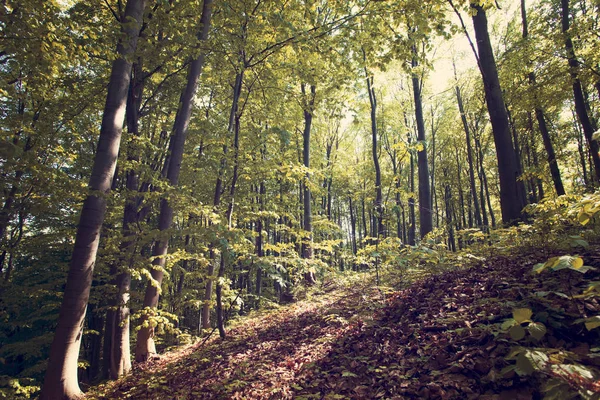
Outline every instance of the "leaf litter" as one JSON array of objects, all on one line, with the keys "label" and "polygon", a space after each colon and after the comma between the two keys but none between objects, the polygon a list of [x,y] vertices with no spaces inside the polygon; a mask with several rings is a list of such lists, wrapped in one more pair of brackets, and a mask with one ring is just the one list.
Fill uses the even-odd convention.
[{"label": "leaf litter", "polygon": [[[563,293],[584,284],[577,272],[564,271],[560,278],[547,279],[530,273],[536,257],[531,256],[495,257],[472,268],[431,275],[397,291],[379,290],[368,278],[360,284],[330,289],[324,294],[242,320],[229,329],[226,340],[216,338],[169,353],[145,363],[136,365],[132,374],[118,381],[101,385],[88,394],[89,399],[131,398],[136,399],[395,399],[413,398],[434,399],[526,399],[541,398],[544,383],[541,374],[518,375],[508,355],[516,345],[540,346],[585,353],[592,347],[598,347],[597,334],[565,322],[548,326],[548,334],[540,338],[527,338],[523,344],[517,341],[501,328],[502,323],[513,316],[527,322],[542,310],[554,309],[566,319],[574,320],[586,305],[551,293]],[[589,388],[599,387],[598,382],[589,381]]]}]

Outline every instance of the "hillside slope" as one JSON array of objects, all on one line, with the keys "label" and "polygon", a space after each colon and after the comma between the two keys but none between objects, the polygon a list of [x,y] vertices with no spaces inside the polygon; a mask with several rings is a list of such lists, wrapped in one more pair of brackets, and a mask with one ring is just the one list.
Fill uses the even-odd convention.
[{"label": "hillside slope", "polygon": [[[577,388],[590,395],[600,388],[595,376],[586,376],[598,362],[594,356],[598,340],[597,332],[588,332],[582,324],[571,324],[583,313],[593,311],[596,301],[584,302],[556,294],[581,292],[586,284],[579,273],[565,270],[543,276],[530,273],[534,262],[542,261],[528,257],[496,257],[470,269],[446,272],[417,281],[405,289],[385,294],[368,281],[345,288],[332,288],[325,294],[243,321],[230,330],[225,341],[215,338],[204,344],[193,346],[145,365],[123,380],[100,387],[87,398],[183,399],[319,399],[366,398],[519,399],[540,398],[543,390],[550,390],[549,394],[563,399],[569,389],[575,396]],[[532,320],[545,323],[547,332],[539,341],[529,335],[516,341],[500,326],[517,307],[532,309]],[[515,356],[517,363],[505,357],[521,345],[535,352],[534,347],[552,357]],[[598,265],[598,259],[586,257],[586,264]],[[577,358],[578,366],[573,367],[568,362]],[[526,371],[536,363],[538,372]]]}]

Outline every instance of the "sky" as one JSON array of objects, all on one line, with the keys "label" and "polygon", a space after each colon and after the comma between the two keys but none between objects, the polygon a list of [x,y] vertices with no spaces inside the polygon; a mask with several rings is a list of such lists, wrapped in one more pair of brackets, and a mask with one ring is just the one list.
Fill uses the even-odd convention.
[{"label": "sky", "polygon": [[[440,38],[436,41],[435,48],[435,56],[433,64],[433,69],[430,73],[428,82],[429,92],[434,95],[447,90],[454,81],[454,75],[452,63],[452,57],[456,59],[457,74],[459,75],[477,67],[476,60],[466,36],[461,30],[449,41]],[[488,10],[488,16],[491,40],[495,51],[498,47],[498,39],[501,35],[499,33],[505,30],[508,23],[515,15],[516,13],[520,13],[520,0],[505,0],[500,2],[501,9],[493,10]],[[476,46],[471,17],[463,13],[462,17],[474,45]],[[460,26],[460,22],[457,16],[453,12],[451,21]]]}]

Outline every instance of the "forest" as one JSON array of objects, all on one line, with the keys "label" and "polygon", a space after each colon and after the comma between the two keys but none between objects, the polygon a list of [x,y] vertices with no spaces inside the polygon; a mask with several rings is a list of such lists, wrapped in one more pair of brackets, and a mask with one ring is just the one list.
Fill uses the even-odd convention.
[{"label": "forest", "polygon": [[600,399],[600,2],[589,0],[3,0],[0,15],[0,399],[405,399]]}]

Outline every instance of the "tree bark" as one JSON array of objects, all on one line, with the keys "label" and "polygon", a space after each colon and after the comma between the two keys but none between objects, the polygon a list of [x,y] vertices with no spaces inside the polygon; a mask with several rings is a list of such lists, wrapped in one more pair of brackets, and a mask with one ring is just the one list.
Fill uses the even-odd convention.
[{"label": "tree bark", "polygon": [[[432,231],[433,227],[431,196],[431,191],[429,177],[429,171],[423,111],[422,107],[421,86],[421,81],[417,75],[413,72],[412,77],[413,94],[415,107],[415,116],[417,127],[417,141],[424,146],[422,150],[417,152],[418,177],[419,185],[419,206],[420,228],[420,236],[422,240],[425,235]],[[413,48],[412,68],[418,67],[416,56],[416,48],[413,44]]]},{"label": "tree bark", "polygon": [[[412,150],[410,150],[410,167],[409,180],[410,196],[408,200],[409,214],[409,221],[408,244],[414,246],[416,243],[416,217],[415,213],[414,184],[414,154]],[[409,133],[408,138],[409,148],[411,143],[411,137]]]},{"label": "tree bark", "polygon": [[[234,135],[233,142],[233,148],[234,154],[232,179],[229,194],[229,203],[226,215],[227,227],[230,230],[232,226],[232,218],[235,201],[235,194],[237,182],[239,175],[239,139],[240,119],[241,115],[239,111],[239,99],[241,94],[244,72],[243,66],[241,70],[236,76],[234,87],[234,91],[230,116],[229,131],[233,130]],[[227,336],[224,327],[224,318],[222,300],[222,288],[221,279],[224,277],[226,264],[226,254],[229,249],[224,247],[221,252],[216,288],[216,306],[217,326],[221,338],[223,339]],[[233,125],[231,122],[233,119]]]},{"label": "tree bark", "polygon": [[113,62],[96,154],[89,184],[90,193],[84,202],[77,231],[74,248],[54,339],[51,346],[49,360],[42,391],[40,398],[46,400],[76,399],[82,396],[77,379],[77,365],[85,314],[88,303],[93,273],[100,237],[100,233],[106,210],[106,196],[110,191],[118,155],[132,65],[130,60],[136,49],[146,1],[142,0],[128,0],[122,18],[121,30],[123,34],[117,47],[118,58]]},{"label": "tree bark", "polygon": [[576,56],[570,33],[569,34],[570,23],[569,0],[561,0],[562,15],[561,22],[568,62],[574,97],[575,106],[575,110],[582,127],[584,134],[589,146],[594,168],[595,176],[595,181],[600,181],[600,157],[599,152],[600,148],[597,141],[593,139],[593,135],[597,128],[596,123],[589,114],[583,91],[582,85],[579,76],[579,72],[580,64]]},{"label": "tree bark", "polygon": [[[310,95],[308,99],[304,82],[301,86],[305,101],[304,111],[303,152],[303,163],[306,168],[310,168],[310,141],[311,129],[316,91],[316,87],[313,85],[310,86]],[[312,236],[311,194],[308,183],[310,176],[308,172],[305,177],[306,182],[303,186],[303,213],[304,229],[307,233],[308,237],[303,240],[302,247],[302,259],[313,259]],[[313,271],[305,272],[305,282],[310,285],[316,282]]]},{"label": "tree bark", "polygon": [[449,184],[445,184],[445,197],[444,195],[445,202],[446,224],[446,228],[448,233],[449,249],[454,252],[456,251],[456,246],[453,227],[452,223],[451,202],[452,196],[451,192],[451,188]]},{"label": "tree bark", "polygon": [[[120,261],[123,265],[120,270],[114,262],[111,266],[111,271],[117,291],[114,298],[110,302],[110,307],[107,312],[104,339],[104,367],[103,375],[115,380],[131,370],[129,319],[130,313],[129,306],[131,278],[130,270],[132,266],[135,249],[131,248],[135,242],[134,237],[134,226],[139,220],[138,209],[142,199],[138,192],[139,188],[139,173],[133,169],[126,172],[127,199],[124,209],[122,233],[123,239],[120,246],[121,254],[125,255]],[[139,61],[132,67],[132,74],[126,108],[126,122],[128,133],[134,137],[139,136],[139,110],[143,89],[142,67]],[[138,150],[133,146],[127,152],[127,160],[135,163],[139,160]]]},{"label": "tree bark", "polygon": [[[167,173],[167,178],[171,186],[176,187],[178,183],[188,126],[190,121],[194,98],[204,63],[204,52],[202,52],[190,64],[186,86],[182,92],[179,106],[176,116],[173,129],[173,141]],[[148,282],[146,289],[143,306],[147,309],[155,309],[158,303],[168,248],[169,237],[164,237],[155,242],[152,254],[154,258],[151,274],[153,280]],[[143,326],[148,317],[145,313],[140,319],[141,328],[138,332],[135,357],[138,362],[146,361],[150,355],[157,353],[154,341],[154,328],[150,326]],[[159,230],[163,232],[171,228],[173,220],[173,209],[166,197],[161,200],[159,220]],[[204,42],[208,37],[212,5],[212,0],[204,0],[200,22],[202,27],[197,39]]]},{"label": "tree bark", "polygon": [[519,194],[523,192],[523,183],[518,181],[518,170],[517,161],[510,134],[507,112],[501,89],[495,60],[492,49],[488,30],[486,14],[482,7],[471,3],[476,13],[472,18],[478,45],[480,66],[483,80],[486,102],[491,121],[498,162],[498,170],[500,185],[500,200],[502,212],[502,219],[505,224],[514,224],[522,219],[523,200]]},{"label": "tree bark", "polygon": [[459,86],[455,87],[458,106],[466,137],[467,151],[467,157],[469,172],[470,187],[474,205],[475,221],[478,227],[482,227],[482,220],[480,206],[477,196],[474,171],[472,149],[470,136],[470,132],[463,105]]},{"label": "tree bark", "polygon": [[375,91],[373,87],[373,77],[369,75],[365,66],[366,80],[370,103],[371,130],[372,136],[372,154],[375,171],[375,214],[374,216],[376,221],[373,225],[374,231],[373,236],[378,238],[385,235],[385,229],[383,223],[383,201],[381,179],[381,172],[378,154],[378,138],[376,114],[377,102]]},{"label": "tree bark", "polygon": [[351,235],[352,251],[353,255],[357,255],[357,249],[356,228],[356,216],[352,199],[352,196],[349,196],[349,209],[350,213],[351,231]]}]

